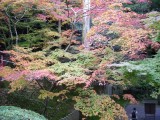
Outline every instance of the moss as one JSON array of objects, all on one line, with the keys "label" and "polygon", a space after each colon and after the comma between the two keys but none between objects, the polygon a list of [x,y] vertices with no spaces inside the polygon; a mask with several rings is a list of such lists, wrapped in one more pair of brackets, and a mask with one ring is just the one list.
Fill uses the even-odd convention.
[{"label": "moss", "polygon": [[84,69],[80,66],[79,65],[79,64],[68,62],[70,63],[58,63],[50,67],[49,69],[55,73],[59,76],[63,78],[74,77],[74,76],[78,77],[82,77],[84,74]]},{"label": "moss", "polygon": [[154,22],[150,27],[151,28],[157,30],[157,35],[156,33],[154,38],[153,36],[153,40],[157,42],[160,42],[160,21],[156,21],[158,22]]},{"label": "moss", "polygon": [[48,57],[49,58],[58,60],[58,58],[63,57],[70,58],[68,59],[75,58],[74,55],[64,51],[65,50],[57,49],[52,52],[51,53]]},{"label": "moss", "polygon": [[156,37],[155,40],[156,42],[160,42],[160,32],[158,32]]},{"label": "moss", "polygon": [[156,21],[158,22],[154,22],[150,27],[157,30],[160,30],[160,21]]},{"label": "moss", "polygon": [[86,68],[95,67],[93,66],[98,66],[99,62],[100,64],[100,59],[94,55],[90,53],[79,53],[79,55],[78,53],[76,57],[77,59],[75,62],[81,66]]}]

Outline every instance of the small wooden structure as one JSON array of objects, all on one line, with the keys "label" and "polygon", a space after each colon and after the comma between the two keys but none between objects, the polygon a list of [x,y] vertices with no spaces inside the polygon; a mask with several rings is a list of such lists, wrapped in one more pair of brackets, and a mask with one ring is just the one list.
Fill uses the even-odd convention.
[{"label": "small wooden structure", "polygon": [[4,52],[5,51],[0,51],[0,67],[4,67],[5,66],[9,63],[14,65],[14,62],[12,62],[8,60],[5,59],[9,59],[9,54]]},{"label": "small wooden structure", "polygon": [[156,118],[156,114],[155,116],[156,112],[156,109],[157,101],[153,100],[145,100],[144,102],[145,116],[145,120],[155,120]]}]

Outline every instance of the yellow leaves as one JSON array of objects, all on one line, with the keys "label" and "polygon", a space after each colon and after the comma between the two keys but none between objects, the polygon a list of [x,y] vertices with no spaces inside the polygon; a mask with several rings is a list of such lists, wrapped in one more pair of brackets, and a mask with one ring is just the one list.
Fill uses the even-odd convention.
[{"label": "yellow leaves", "polygon": [[[148,37],[148,33],[149,35],[150,31],[142,29],[134,29],[130,27],[126,28],[128,27],[121,27],[117,25],[114,25],[109,28],[109,29],[113,31],[118,31],[119,34],[120,32],[120,37],[117,39],[113,41],[114,46],[115,45],[118,44],[122,46],[123,50],[125,50],[127,52],[132,49],[137,48],[137,47],[141,41],[140,41],[141,39],[146,40]],[[139,46],[139,48],[143,47],[144,46]]]},{"label": "yellow leaves", "polygon": [[11,56],[10,60],[11,59],[14,62],[16,63],[16,69],[21,70],[38,70],[46,68],[48,65],[49,64],[54,64],[56,61],[54,59],[48,58],[45,57],[45,52],[41,51],[37,52],[31,52],[31,49],[26,49],[18,47],[15,47],[17,48],[13,48],[17,51],[12,51],[14,50],[7,52],[12,55]]},{"label": "yellow leaves", "polygon": [[94,0],[94,4],[97,6],[101,6],[103,4],[103,0]]},{"label": "yellow leaves", "polygon": [[49,9],[48,10],[52,8],[53,6],[53,2],[52,2],[49,0],[35,0],[35,4],[41,9],[47,9],[45,10]]},{"label": "yellow leaves", "polygon": [[10,84],[11,90],[10,88],[9,93],[19,90],[23,90],[25,88],[29,85],[28,81],[27,81],[22,78],[11,82]]},{"label": "yellow leaves", "polygon": [[44,34],[44,36],[49,37],[60,37],[60,34],[58,32],[52,31],[51,30],[46,28],[47,29],[44,29],[40,31],[38,31],[42,34]]},{"label": "yellow leaves", "polygon": [[38,98],[43,100],[48,99],[46,98],[53,99],[55,97],[57,97],[61,95],[65,96],[65,95],[68,91],[67,90],[63,90],[57,93],[52,92],[44,90],[40,90],[40,96],[39,94]]},{"label": "yellow leaves", "polygon": [[55,36],[53,37],[58,36],[59,38],[60,34],[57,32],[53,31],[48,31],[46,34],[46,36],[50,37]]},{"label": "yellow leaves", "polygon": [[45,63],[46,62],[41,60],[37,60],[32,62],[31,62],[27,64],[26,63],[25,69],[28,70],[38,70],[46,68]]},{"label": "yellow leaves", "polygon": [[0,76],[5,78],[6,77],[10,74],[14,73],[13,69],[9,68],[11,67],[5,66],[7,67],[0,68]]},{"label": "yellow leaves", "polygon": [[123,8],[123,7],[122,3],[114,3],[108,6],[110,9],[119,10]]},{"label": "yellow leaves", "polygon": [[74,98],[74,100],[78,103],[75,106],[76,109],[81,111],[83,115],[88,116],[99,116],[100,118],[100,120],[114,120],[118,118],[125,120],[128,120],[125,110],[118,104],[108,96],[103,95],[102,97],[102,95],[100,96],[95,94],[90,91],[88,94],[85,94],[81,92],[82,94],[81,98],[80,96]]}]

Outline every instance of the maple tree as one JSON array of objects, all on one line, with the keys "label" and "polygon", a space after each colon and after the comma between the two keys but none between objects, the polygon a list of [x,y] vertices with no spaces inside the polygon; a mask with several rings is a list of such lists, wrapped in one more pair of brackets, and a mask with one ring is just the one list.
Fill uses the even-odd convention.
[{"label": "maple tree", "polygon": [[7,1],[2,1],[2,4],[4,8],[3,8],[5,12],[6,18],[7,19],[10,32],[12,40],[13,40],[13,33],[11,27],[12,25],[10,24],[13,24],[14,32],[14,33],[16,36],[16,45],[18,45],[19,36],[18,35],[17,29],[17,25],[25,15],[29,8],[33,6],[29,3],[27,2],[29,1],[17,1],[9,0]]},{"label": "maple tree", "polygon": [[[122,107],[114,102],[114,100],[113,100],[107,96],[103,95],[100,96],[95,93],[95,91],[91,90],[82,91],[80,90],[76,90],[80,92],[80,95],[74,98],[77,102],[75,105],[76,109],[80,110],[87,120],[88,119],[94,119],[94,118],[102,120],[109,119],[113,120],[116,119],[122,119],[126,120],[129,118],[126,115],[126,114]],[[86,97],[85,98],[85,99],[82,98]],[[107,107],[104,107],[105,106]]]},{"label": "maple tree", "polygon": [[[116,103],[120,97],[128,101],[133,104],[137,103],[137,95],[128,93],[119,95],[115,94],[110,97],[104,95],[98,95],[99,91],[97,93],[89,88],[97,85],[102,88],[106,87],[108,85],[118,85],[122,87],[122,91],[125,88],[136,87],[139,79],[139,74],[145,70],[143,70],[128,72],[126,67],[131,67],[130,69],[135,69],[137,64],[144,67],[149,73],[153,73],[155,67],[153,64],[148,66],[145,64],[153,61],[156,66],[158,62],[158,57],[151,59],[145,59],[148,57],[154,57],[154,55],[158,53],[160,46],[159,42],[153,42],[159,40],[159,29],[158,12],[143,14],[139,14],[140,10],[142,13],[149,12],[144,10],[152,4],[147,0],[136,0],[132,1],[128,0],[109,0],[83,1],[87,3],[84,5],[82,0],[77,1],[73,0],[41,0],[37,1],[31,0],[22,1],[6,0],[2,0],[0,7],[0,24],[8,23],[0,26],[0,36],[3,40],[0,41],[5,42],[6,46],[10,44],[14,44],[13,41],[17,41],[19,45],[25,47],[13,47],[12,50],[5,51],[10,57],[8,59],[14,63],[12,67],[7,66],[0,68],[1,70],[0,76],[10,83],[9,88],[8,95],[11,100],[7,102],[14,101],[12,105],[18,105],[28,109],[31,109],[43,114],[50,119],[52,118],[59,119],[67,114],[66,112],[61,112],[62,108],[69,110],[75,108],[81,111],[85,118],[93,118],[94,116],[98,119],[104,119],[108,118],[113,119],[119,118],[123,119],[127,119],[126,113],[122,107]],[[81,37],[83,18],[87,18],[88,26],[92,23],[91,27],[85,36],[85,42],[80,46],[82,42],[77,40]],[[158,90],[153,84],[157,84],[156,80],[158,76],[157,70],[154,74],[150,74],[146,77],[142,76],[146,85],[144,88],[148,85],[147,80],[153,77],[152,86]],[[130,65],[132,66],[123,66],[123,64],[117,64],[117,63],[137,60]],[[119,71],[115,68],[118,67],[124,67],[124,71]],[[153,96],[160,94],[154,92]],[[114,102],[111,97],[116,97]],[[79,86],[81,90],[77,92]],[[23,104],[23,99],[27,104]],[[19,103],[15,102],[16,98]],[[89,48],[86,52],[85,48]],[[154,69],[150,71],[150,67]],[[29,103],[34,103],[34,105]],[[60,116],[59,114],[64,114]],[[87,9],[84,6],[86,5]]]}]

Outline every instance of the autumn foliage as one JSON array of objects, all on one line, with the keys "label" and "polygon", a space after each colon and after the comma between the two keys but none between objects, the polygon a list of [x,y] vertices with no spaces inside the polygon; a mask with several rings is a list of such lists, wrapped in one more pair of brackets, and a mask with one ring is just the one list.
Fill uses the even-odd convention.
[{"label": "autumn foliage", "polygon": [[[135,75],[138,82],[138,77],[142,74],[126,74],[133,76],[126,77],[119,68],[125,64],[131,61],[141,61],[149,57],[154,59],[154,63],[158,63],[157,57],[155,56],[160,48],[159,42],[160,38],[159,18],[160,14],[159,12],[151,12],[144,10],[143,6],[151,8],[152,1],[146,0],[91,0],[91,10],[87,11],[87,15],[90,15],[92,25],[86,37],[86,41],[89,45],[87,51],[85,48],[82,32],[83,22],[83,1],[81,0],[25,0],[0,0],[0,39],[0,45],[8,50],[2,51],[9,56],[5,58],[7,61],[4,67],[0,67],[0,76],[2,79],[0,83],[5,81],[4,85],[7,89],[4,90],[6,94],[11,101],[8,101],[4,104],[18,105],[28,109],[34,110],[42,114],[49,119],[60,119],[70,113],[74,108],[81,111],[85,119],[94,119],[94,117],[100,120],[109,120],[121,119],[126,120],[128,119],[124,108],[116,102],[122,98],[126,102],[130,101],[130,104],[137,104],[138,102],[137,97],[129,93],[124,94],[123,90],[131,86],[137,87],[131,79]],[[105,95],[109,85],[113,86],[111,88],[113,95],[109,96]],[[142,13],[135,12],[140,4],[142,11]],[[102,91],[95,92],[96,86],[100,87]],[[122,92],[117,93],[112,89],[117,89]],[[22,104],[23,99],[27,104]],[[153,65],[151,69],[155,69]],[[17,101],[14,100],[16,97]]]}]

